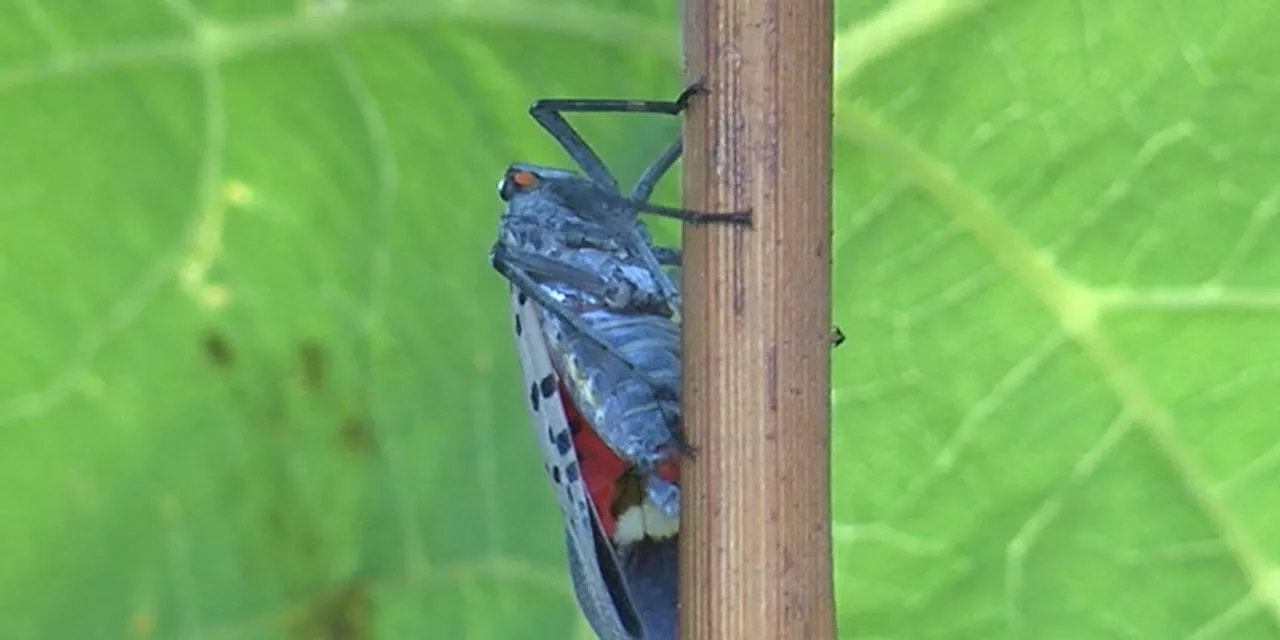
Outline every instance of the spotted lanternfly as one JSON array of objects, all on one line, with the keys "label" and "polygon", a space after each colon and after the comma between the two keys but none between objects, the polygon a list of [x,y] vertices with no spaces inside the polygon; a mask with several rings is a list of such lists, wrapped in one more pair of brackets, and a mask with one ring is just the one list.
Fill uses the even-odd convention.
[{"label": "spotted lanternfly", "polygon": [[499,185],[499,194],[507,204],[491,256],[494,267],[520,292],[537,303],[543,315],[544,340],[572,401],[609,450],[636,468],[644,478],[645,495],[671,517],[678,513],[678,488],[658,471],[673,464],[684,447],[679,428],[680,292],[662,266],[679,262],[679,250],[654,247],[638,212],[648,211],[693,222],[749,222],[745,213],[702,214],[648,204],[647,199],[658,181],[679,157],[682,147],[678,139],[646,170],[631,193],[624,197],[605,165],[561,115],[566,111],[624,111],[678,114],[700,86],[693,85],[673,101],[541,100],[529,111],[583,167],[583,173],[519,163],[510,166]]},{"label": "spotted lanternfly", "polygon": [[[537,304],[512,286],[511,302],[529,409],[548,475],[552,481],[564,520],[566,550],[574,591],[585,618],[600,638],[621,640],[674,638],[676,599],[675,530],[679,519],[673,519],[653,540],[617,539],[620,519],[631,518],[630,512],[644,509],[614,498],[621,498],[628,483],[622,479],[635,477],[632,467],[608,448],[574,405],[560,376],[556,373],[546,342],[541,336],[543,314]],[[624,538],[636,538],[637,532],[627,528]]]},{"label": "spotted lanternfly", "polygon": [[516,335],[533,423],[564,516],[569,564],[578,601],[589,623],[602,639],[674,639],[676,603],[676,540],[679,507],[678,462],[683,449],[679,419],[681,294],[665,268],[679,264],[679,250],[654,246],[638,213],[645,211],[693,222],[749,222],[745,213],[700,214],[648,204],[647,197],[683,150],[677,139],[642,176],[630,195],[622,195],[613,176],[561,114],[568,111],[680,113],[696,85],[674,101],[542,100],[529,110],[579,164],[583,173],[519,163],[510,165],[498,189],[506,205],[491,258],[496,269],[509,280]]},{"label": "spotted lanternfly", "polygon": [[567,552],[575,593],[584,615],[600,638],[664,640],[676,637],[676,552],[679,521],[679,457],[687,451],[680,428],[680,292],[672,275],[682,262],[679,249],[655,246],[639,212],[655,213],[694,223],[750,223],[749,213],[705,214],[649,204],[650,193],[683,152],[678,138],[642,175],[630,194],[623,196],[608,168],[565,119],[563,112],[633,112],[679,114],[701,86],[694,84],[673,101],[581,100],[540,100],[529,111],[581,167],[583,173],[522,163],[511,164],[499,184],[499,194],[506,205],[490,260],[509,283],[511,304],[532,423],[564,517]]}]

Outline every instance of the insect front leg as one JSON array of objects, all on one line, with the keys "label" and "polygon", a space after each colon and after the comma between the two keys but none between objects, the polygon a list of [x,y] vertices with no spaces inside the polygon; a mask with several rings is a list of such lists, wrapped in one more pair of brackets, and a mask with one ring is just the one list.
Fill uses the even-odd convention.
[{"label": "insect front leg", "polygon": [[[647,200],[658,182],[680,156],[682,151],[682,138],[678,137],[640,177],[628,199],[640,211],[661,212],[686,222],[697,223],[720,222],[736,223],[749,222],[751,217],[746,213],[712,214],[663,207],[649,204]],[[627,216],[628,231],[633,237],[637,252],[648,268],[655,272],[674,309],[682,309],[682,301],[678,290],[669,276],[661,271],[662,259],[657,256],[657,249],[642,236],[643,224],[637,219],[633,221]],[[681,99],[687,99],[683,93]]]},{"label": "insect front leg", "polygon": [[523,268],[522,264],[512,259],[510,249],[500,243],[491,250],[491,260],[495,269],[523,294],[588,339],[597,344],[611,357],[616,359],[631,369],[636,377],[656,390],[670,387],[651,376],[632,361],[600,332],[588,323],[579,315],[554,298]]},{"label": "insect front leg", "polygon": [[555,282],[604,302],[604,307],[610,310],[628,313],[663,315],[670,311],[665,293],[647,289],[619,271],[607,271],[603,272],[586,269],[567,261],[500,244],[494,251],[494,260],[505,264],[499,270],[505,269],[520,270],[534,282]]}]

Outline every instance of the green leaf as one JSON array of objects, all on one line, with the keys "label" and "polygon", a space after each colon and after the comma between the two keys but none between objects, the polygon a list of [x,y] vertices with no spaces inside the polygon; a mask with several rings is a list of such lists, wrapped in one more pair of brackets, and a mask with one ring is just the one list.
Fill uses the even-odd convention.
[{"label": "green leaf", "polygon": [[1244,2],[1227,9],[1208,3],[937,3],[920,0],[884,5],[850,23],[838,40],[835,315],[851,338],[835,364],[835,524],[839,615],[843,637],[978,638],[1273,638],[1280,635],[1274,566],[1280,557],[1277,425],[1273,410],[1280,346],[1275,332],[1280,264],[1273,109],[1280,14],[1271,2]]},{"label": "green leaf", "polygon": [[[568,162],[524,111],[537,96],[671,96],[681,88],[677,2],[164,0],[93,11],[83,1],[47,0],[0,7],[1,210],[0,283],[10,300],[0,318],[0,553],[0,638],[588,637],[569,590],[557,514],[526,424],[503,284],[486,261],[500,208],[492,189],[507,161]],[[1272,130],[1280,13],[1269,3],[1004,3],[841,2],[836,66],[835,317],[850,339],[834,355],[835,538],[841,637],[926,638],[1277,637],[1277,431],[1270,416],[1280,345],[1272,330],[1280,262]],[[575,118],[624,181],[633,179],[679,129],[674,119],[622,115]],[[677,184],[664,185],[657,201],[678,203]]]},{"label": "green leaf", "polygon": [[[682,87],[674,4],[544,6],[528,3],[158,2],[98,13],[66,0],[12,5],[0,11],[0,119],[9,124],[0,156],[6,228],[0,236],[0,280],[10,300],[0,322],[5,357],[0,373],[0,558],[0,638],[566,637],[585,633],[570,591],[559,518],[526,422],[504,285],[487,260],[501,206],[493,189],[508,161],[568,162],[525,111],[534,98],[552,95],[674,96]],[[680,131],[676,118],[579,119],[624,179],[630,179]],[[660,197],[676,203],[673,184]]]}]

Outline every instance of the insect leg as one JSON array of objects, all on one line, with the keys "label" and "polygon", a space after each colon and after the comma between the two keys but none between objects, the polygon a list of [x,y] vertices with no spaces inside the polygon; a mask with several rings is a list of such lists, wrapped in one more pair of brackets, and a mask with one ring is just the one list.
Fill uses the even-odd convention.
[{"label": "insect leg", "polygon": [[636,206],[640,211],[677,219],[694,224],[702,224],[720,222],[740,224],[751,224],[750,212],[706,213],[651,204],[647,200],[658,182],[682,154],[682,138],[677,138],[640,177],[627,200]]},{"label": "insect leg", "polygon": [[[693,96],[705,91],[705,84],[700,80],[685,87],[675,99],[670,101],[656,100],[614,99],[610,98],[598,99],[541,99],[534,102],[530,109],[531,115],[546,127],[548,121],[558,118],[563,119],[559,113],[579,112],[585,113],[625,112],[678,115],[684,111]],[[572,127],[565,121],[565,126],[572,131]]]},{"label": "insect leg", "polygon": [[[609,99],[540,99],[530,106],[530,115],[548,131],[593,181],[618,191],[617,181],[600,158],[562,114],[571,112],[590,113],[614,112],[649,113],[677,115],[683,112],[692,96],[705,90],[700,81],[687,86],[673,101]],[[643,211],[696,224],[719,222],[750,224],[750,212],[705,213],[647,204],[647,199],[658,182],[682,154],[682,139],[677,139],[642,175],[627,200]]]},{"label": "insect leg", "polygon": [[682,155],[682,137],[677,137],[675,141],[643,172],[627,198],[635,202],[647,202],[658,182],[664,177],[666,173]]},{"label": "insect leg", "polygon": [[[679,115],[685,108],[693,95],[705,89],[700,81],[687,86],[673,101],[614,99],[565,99],[553,98],[536,100],[529,108],[529,113],[564,149],[593,181],[611,187],[613,191],[620,193],[617,182],[600,158],[562,114],[571,112],[586,113],[599,113],[622,112]],[[676,149],[675,156],[667,164],[668,168],[680,154]],[[662,176],[660,172],[653,182]]]},{"label": "insect leg", "polygon": [[750,226],[752,221],[750,212],[707,213],[669,207],[643,202],[633,202],[639,211],[680,220],[692,224],[729,223]]},{"label": "insect leg", "polygon": [[[670,302],[674,317],[678,323],[682,312],[682,302],[680,294],[669,275],[662,270],[662,261],[657,255],[656,248],[641,235],[642,224],[638,220],[631,226],[630,233],[637,253],[647,267],[654,273]],[[679,157],[682,151],[682,138],[678,137],[644,172],[638,180],[629,198],[634,203],[645,203],[658,182]]]},{"label": "insect leg", "polygon": [[[636,204],[638,209],[645,210],[651,206],[646,203],[656,185],[680,156],[682,152],[682,138],[678,138],[647,168],[638,180],[628,199]],[[680,213],[676,217],[683,220],[694,222],[722,221],[741,222],[744,215],[749,223],[749,214],[708,214],[674,209],[669,211]],[[637,252],[650,270],[659,271],[662,264],[671,265],[669,253],[665,262],[657,254],[659,250],[637,237],[632,239],[637,248]],[[659,279],[672,302],[673,307],[682,307],[680,296],[669,276],[662,274]],[[633,235],[640,233],[633,230]],[[682,99],[687,97],[682,93]]]},{"label": "insect leg", "polygon": [[678,248],[654,246],[653,251],[659,265],[677,267],[682,265],[682,251]]},{"label": "insect leg", "polygon": [[[682,152],[682,137],[678,138],[647,168],[638,180],[628,199],[640,210],[676,218],[686,222],[695,223],[722,222],[745,224],[750,224],[750,212],[739,212],[724,214],[711,214],[670,208],[649,204],[647,201],[656,185],[680,156]],[[657,247],[652,248],[638,236],[639,231],[633,231],[633,241],[641,258],[651,270],[660,271],[660,265],[673,263],[664,261],[657,256]],[[679,293],[668,276],[663,273],[659,278],[672,301],[674,307],[682,307]],[[687,94],[683,94],[679,100],[687,100]]]},{"label": "insect leg", "polygon": [[607,353],[631,369],[636,377],[653,387],[656,395],[675,395],[668,386],[642,370],[592,326],[586,322],[577,314],[565,308],[563,304],[551,297],[511,256],[508,248],[500,243],[495,245],[491,252],[491,260],[495,269],[524,294],[571,327],[600,346]]},{"label": "insect leg", "polygon": [[[626,249],[636,254],[653,275],[667,303],[666,315],[677,317],[681,306],[679,290],[669,276],[661,267],[666,266],[679,266],[681,262],[681,250],[676,248],[654,246],[647,235],[645,227],[629,219],[630,229],[619,230],[620,235],[625,233]],[[597,228],[565,230],[565,245],[574,248],[593,248],[608,252],[614,252],[623,247],[619,242],[620,237],[614,234],[602,235]]]},{"label": "insect leg", "polygon": [[524,272],[535,282],[559,282],[574,290],[582,292],[605,301],[609,309],[630,313],[660,313],[670,311],[665,292],[651,293],[632,282],[624,279],[611,281],[597,272],[582,268],[566,261],[517,248],[513,248],[503,244],[497,251],[500,259]]},{"label": "insect leg", "polygon": [[693,94],[703,90],[699,82],[685,88],[675,101],[611,99],[541,99],[534,102],[529,109],[530,115],[549,132],[592,180],[617,190],[617,183],[600,158],[561,114],[571,112],[590,113],[627,112],[678,115],[682,112]]},{"label": "insect leg", "polygon": [[[671,217],[695,224],[719,222],[750,224],[750,212],[704,213],[649,204],[648,200],[657,184],[681,156],[683,148],[682,137],[678,138],[644,171],[627,199],[638,205],[640,210],[649,213]],[[671,103],[679,109],[676,113],[682,112],[693,95],[705,90],[700,81],[690,85]]]},{"label": "insect leg", "polygon": [[677,115],[684,109],[684,102],[670,101],[610,99],[539,99],[530,106],[529,113],[564,149],[592,181],[609,187],[619,193],[617,181],[599,156],[586,142],[562,114],[572,112],[590,113],[613,112],[633,112]]},{"label": "insect leg", "polygon": [[[620,244],[618,238],[600,233],[599,225],[565,225],[562,230],[566,247],[573,248],[592,248],[607,252],[614,252],[624,247]],[[677,247],[667,247],[654,245],[651,238],[643,236],[639,239],[645,244],[649,245],[658,263],[664,266],[680,266],[682,259],[682,250]],[[629,249],[630,245],[625,247]]]}]

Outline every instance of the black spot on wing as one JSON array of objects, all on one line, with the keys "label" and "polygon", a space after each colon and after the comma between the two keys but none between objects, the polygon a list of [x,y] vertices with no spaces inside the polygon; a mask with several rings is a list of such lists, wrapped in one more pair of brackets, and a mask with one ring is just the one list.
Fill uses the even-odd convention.
[{"label": "black spot on wing", "polygon": [[550,398],[555,393],[557,386],[557,382],[554,375],[548,374],[539,383],[542,396],[545,398]]},{"label": "black spot on wing", "polygon": [[550,474],[553,480],[554,484],[558,486],[558,485],[562,484],[562,476],[560,468],[557,466],[552,466],[550,469]]},{"label": "black spot on wing", "polygon": [[518,337],[522,335],[523,331],[522,322],[520,316],[516,314],[514,323],[515,329],[515,333]]},{"label": "black spot on wing", "polygon": [[538,385],[536,384],[531,385],[529,399],[531,405],[534,411],[539,411],[540,403],[540,397]]},{"label": "black spot on wing", "polygon": [[565,470],[567,480],[572,483],[578,483],[580,476],[578,465],[576,461],[573,461],[566,465]]},{"label": "black spot on wing", "polygon": [[568,430],[563,430],[553,435],[554,436],[553,440],[556,446],[558,453],[562,456],[568,456],[572,448],[572,439]]},{"label": "black spot on wing", "polygon": [[527,295],[522,291],[518,292],[517,299],[518,304],[522,306],[526,304],[528,300]]}]

